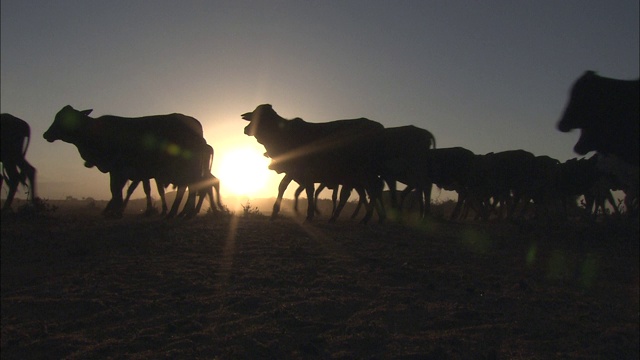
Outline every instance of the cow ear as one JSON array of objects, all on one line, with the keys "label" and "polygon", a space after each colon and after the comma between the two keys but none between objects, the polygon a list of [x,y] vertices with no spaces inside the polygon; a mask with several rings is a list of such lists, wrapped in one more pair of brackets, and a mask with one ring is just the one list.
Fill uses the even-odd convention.
[{"label": "cow ear", "polygon": [[596,74],[596,72],[592,70],[589,70],[585,72],[585,76],[595,76]]},{"label": "cow ear", "polygon": [[241,118],[247,121],[251,121],[251,119],[253,114],[252,112],[248,112],[243,114],[242,113]]},{"label": "cow ear", "polygon": [[85,110],[79,112],[81,113],[86,116],[87,116],[94,110],[92,109],[89,109]]}]

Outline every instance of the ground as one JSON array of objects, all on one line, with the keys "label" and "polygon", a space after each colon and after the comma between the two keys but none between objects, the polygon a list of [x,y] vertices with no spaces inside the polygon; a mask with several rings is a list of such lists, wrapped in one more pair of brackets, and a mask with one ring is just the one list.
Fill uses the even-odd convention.
[{"label": "ground", "polygon": [[309,225],[287,215],[272,221],[256,212],[200,216],[192,220],[145,217],[129,213],[119,220],[103,219],[94,205],[33,215],[3,214],[1,230],[1,354],[3,359],[56,358],[189,358],[214,359],[301,358],[502,359],[639,359],[639,247],[637,226],[618,221],[562,223],[558,224],[449,222],[440,219],[423,222],[360,225],[345,218],[332,225],[321,217]]}]

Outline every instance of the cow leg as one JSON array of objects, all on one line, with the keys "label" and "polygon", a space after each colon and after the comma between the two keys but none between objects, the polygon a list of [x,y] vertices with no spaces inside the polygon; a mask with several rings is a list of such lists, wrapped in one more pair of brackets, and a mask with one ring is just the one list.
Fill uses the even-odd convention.
[{"label": "cow leg", "polygon": [[431,196],[433,185],[430,183],[428,184],[422,188],[422,192],[424,196],[424,211],[423,218],[431,213]]},{"label": "cow leg", "polygon": [[127,189],[126,195],[123,202],[123,209],[125,209],[129,201],[131,196],[141,181],[137,180],[133,180],[135,181],[132,181]]},{"label": "cow leg", "polygon": [[425,214],[425,206],[423,192],[422,186],[419,186],[415,188],[415,190],[418,196],[419,202],[420,219],[423,219]]},{"label": "cow leg", "polygon": [[195,199],[198,192],[198,190],[194,188],[198,186],[191,185],[188,190],[189,190],[186,203],[185,204],[184,208],[181,214],[185,216],[185,218],[189,219],[193,217],[197,214],[196,209],[196,203]]},{"label": "cow leg", "polygon": [[465,201],[465,196],[463,192],[458,192],[458,199],[455,207],[450,217],[450,220],[457,220],[460,216],[461,208]]},{"label": "cow leg", "polygon": [[352,188],[348,186],[342,185],[340,192],[340,197],[339,202],[329,221],[330,222],[335,222],[339,216],[342,210],[347,202],[352,190]]},{"label": "cow leg", "polygon": [[143,187],[144,192],[146,197],[146,205],[145,216],[149,216],[152,214],[153,210],[153,206],[151,196],[150,180],[148,179],[142,181]]},{"label": "cow leg", "polygon": [[319,196],[322,191],[327,187],[325,184],[321,183],[315,191],[314,196],[314,201],[315,205],[314,208],[317,214],[318,212],[319,216],[321,213],[318,209],[317,206]]},{"label": "cow leg", "polygon": [[382,224],[386,219],[386,211],[384,205],[383,198],[382,200],[382,195],[384,188],[384,184],[382,181],[382,179],[376,178],[373,184],[374,195],[371,197],[372,207],[375,207],[376,212],[378,213],[379,219],[378,223]]},{"label": "cow leg", "polygon": [[338,195],[339,195],[338,185],[336,185],[334,189],[332,191],[332,215],[335,211],[337,206]]},{"label": "cow leg", "polygon": [[[224,208],[221,202],[220,189],[220,180],[214,177],[213,186],[212,186],[216,193],[216,203],[218,207],[219,210],[223,212]],[[213,203],[211,203],[211,207],[214,207]],[[210,200],[213,201],[212,197]]]},{"label": "cow leg", "polygon": [[315,213],[315,208],[314,189],[314,185],[313,181],[308,183],[304,184],[308,201],[307,215],[305,219],[305,222],[310,222],[313,220]]},{"label": "cow leg", "polygon": [[[373,216],[374,208],[379,204],[376,204],[378,198],[373,191],[369,191],[369,199],[370,200],[365,203],[366,212],[364,217],[360,222],[360,224],[367,224],[372,217]],[[366,198],[366,191],[361,190],[359,191],[359,195]],[[382,222],[383,221],[381,216],[380,218],[380,222]]]},{"label": "cow leg", "polygon": [[22,176],[27,178],[22,180],[24,184],[27,185],[26,181],[28,179],[29,194],[27,198],[33,202],[34,202],[36,196],[35,185],[35,176],[36,170],[31,164],[26,161],[26,159],[22,159],[19,164],[18,164],[21,170]]},{"label": "cow leg", "polygon": [[[198,191],[198,195],[199,199],[195,210],[196,214],[198,214],[204,201],[205,197],[208,197],[211,211],[216,213],[218,210],[222,210],[222,206],[219,203],[219,180],[215,176],[211,175],[206,179],[206,185]],[[213,192],[214,187],[217,193],[218,199],[218,207],[216,207],[216,203],[214,203]]]},{"label": "cow leg", "polygon": [[603,211],[604,213],[605,206],[607,201],[612,205],[614,212],[616,215],[620,215],[620,212],[616,203],[610,190],[606,190],[604,197],[605,197],[602,201],[602,205]]},{"label": "cow leg", "polygon": [[374,209],[377,211],[379,218],[379,223],[383,223],[386,218],[386,214],[382,200],[382,193],[384,186],[381,178],[376,177],[368,180],[365,188],[356,187],[356,189],[361,196],[366,198],[366,194],[369,193],[369,201],[365,204],[367,210],[364,218],[359,222],[366,225],[373,215]]},{"label": "cow leg", "polygon": [[306,189],[304,187],[300,185],[296,190],[294,196],[294,210],[297,214],[298,212],[298,202],[300,194]]},{"label": "cow leg", "polygon": [[281,181],[278,188],[278,195],[275,202],[273,206],[273,212],[272,210],[271,220],[274,220],[277,216],[280,210],[282,200],[284,192],[285,192],[288,186],[293,179],[290,175],[286,175],[285,176]]},{"label": "cow leg", "polygon": [[124,210],[123,205],[122,191],[127,181],[127,177],[113,172],[110,172],[110,189],[112,196],[111,200],[107,205],[103,212],[103,216],[111,218],[121,218]]},{"label": "cow leg", "polygon": [[156,179],[156,184],[157,190],[161,199],[162,207],[162,211],[161,215],[166,215],[168,209],[166,201],[165,194],[164,190],[165,188],[164,184],[163,184]]},{"label": "cow leg", "polygon": [[397,196],[397,183],[398,182],[393,179],[385,179],[385,183],[386,182],[389,189],[391,200],[391,204],[392,208],[399,210],[399,208],[401,208],[403,202],[406,195],[403,190],[401,200],[400,205],[398,205]]},{"label": "cow leg", "polygon": [[178,209],[182,201],[186,188],[186,186],[178,186],[176,194],[176,197],[168,214],[167,213],[167,218],[171,218],[175,217],[178,212]]},{"label": "cow leg", "polygon": [[9,191],[7,197],[3,206],[3,210],[10,210],[15,194],[19,185],[19,174],[17,170],[16,166],[11,165],[3,167],[7,174],[6,179],[9,186]]},{"label": "cow leg", "polygon": [[359,200],[357,205],[354,211],[351,216],[351,218],[352,220],[356,218],[363,204],[364,205],[366,206],[366,193],[364,198],[359,192]]},{"label": "cow leg", "polygon": [[[220,210],[221,212],[222,208],[218,206],[217,205],[214,200],[213,190],[213,186],[207,188],[206,194],[203,194],[203,198],[206,195],[209,201],[210,208],[213,209],[210,211],[216,212]],[[199,209],[197,209],[197,212],[199,212]]]},{"label": "cow leg", "polygon": [[203,203],[206,197],[209,196],[210,209],[211,207],[212,211],[216,211],[213,201],[212,186],[208,183],[207,182],[206,186],[201,187],[198,191],[197,193],[198,201],[195,207],[195,212],[196,216],[199,213]]}]

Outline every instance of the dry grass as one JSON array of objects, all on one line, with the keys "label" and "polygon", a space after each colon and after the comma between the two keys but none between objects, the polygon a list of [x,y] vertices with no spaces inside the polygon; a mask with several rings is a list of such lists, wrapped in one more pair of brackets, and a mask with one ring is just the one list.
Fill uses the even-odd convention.
[{"label": "dry grass", "polygon": [[321,219],[308,225],[288,217],[274,221],[253,212],[246,216],[208,215],[189,220],[163,220],[158,216],[146,218],[129,213],[121,220],[103,220],[97,207],[61,209],[31,217],[3,216],[1,231],[1,353],[3,359],[52,358],[84,359],[89,358],[335,358],[506,359],[593,358],[638,359],[639,351],[638,227],[615,223],[540,226],[535,224],[483,224],[434,221],[411,225],[391,224],[362,226],[344,219],[333,225]]}]

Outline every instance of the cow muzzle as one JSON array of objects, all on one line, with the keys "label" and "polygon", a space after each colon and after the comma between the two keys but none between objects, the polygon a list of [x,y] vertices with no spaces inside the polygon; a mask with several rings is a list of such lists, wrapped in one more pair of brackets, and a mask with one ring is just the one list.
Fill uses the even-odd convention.
[{"label": "cow muzzle", "polygon": [[57,137],[53,135],[50,131],[48,131],[43,134],[43,138],[49,142],[50,143],[55,142],[53,141],[57,140]]}]

